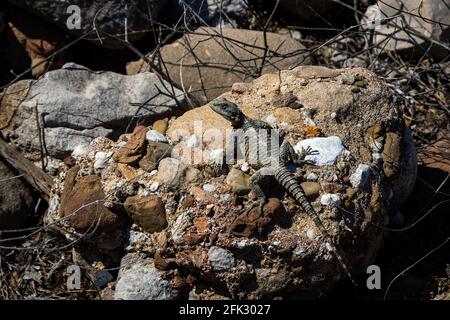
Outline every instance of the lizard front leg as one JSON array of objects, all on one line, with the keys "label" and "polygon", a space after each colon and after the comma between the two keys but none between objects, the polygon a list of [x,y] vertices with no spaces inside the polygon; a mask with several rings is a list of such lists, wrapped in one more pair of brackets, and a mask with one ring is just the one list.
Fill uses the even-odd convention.
[{"label": "lizard front leg", "polygon": [[246,212],[248,212],[252,209],[257,206],[259,206],[259,210],[261,215],[263,215],[263,208],[267,201],[266,195],[261,187],[262,182],[266,179],[267,175],[267,168],[263,168],[258,170],[250,177],[250,181],[249,181],[251,189],[253,190],[257,197],[257,200],[253,202],[249,205],[247,207]]}]

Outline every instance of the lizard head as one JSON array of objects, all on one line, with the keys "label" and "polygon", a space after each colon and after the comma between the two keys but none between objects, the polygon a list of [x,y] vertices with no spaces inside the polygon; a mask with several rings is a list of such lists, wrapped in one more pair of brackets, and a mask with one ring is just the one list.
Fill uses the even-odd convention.
[{"label": "lizard head", "polygon": [[214,99],[210,104],[211,109],[223,117],[230,122],[233,126],[237,126],[241,124],[245,121],[246,117],[235,103],[233,103],[223,98]]}]

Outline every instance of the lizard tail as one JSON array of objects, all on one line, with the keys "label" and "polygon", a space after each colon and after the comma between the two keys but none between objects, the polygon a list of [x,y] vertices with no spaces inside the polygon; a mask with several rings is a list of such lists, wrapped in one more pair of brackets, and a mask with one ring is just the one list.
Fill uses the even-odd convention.
[{"label": "lizard tail", "polygon": [[311,204],[308,200],[303,189],[296,179],[294,175],[286,168],[283,167],[278,169],[275,175],[275,178],[288,192],[300,205],[313,220],[315,224],[324,237],[328,240],[332,250],[336,258],[344,271],[352,282],[354,286],[357,286],[346,264],[344,259],[344,255],[333,239],[328,233],[319,216]]}]

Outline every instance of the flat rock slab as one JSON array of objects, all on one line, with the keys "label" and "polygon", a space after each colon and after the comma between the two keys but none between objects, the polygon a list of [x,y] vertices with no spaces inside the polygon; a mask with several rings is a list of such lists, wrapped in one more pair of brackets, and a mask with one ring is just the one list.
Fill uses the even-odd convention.
[{"label": "flat rock slab", "polygon": [[[111,72],[94,72],[84,67],[73,64],[66,64],[62,69],[49,72],[39,80],[23,80],[9,87],[4,99],[0,103],[0,111],[7,115],[0,117],[0,127],[5,135],[21,150],[26,152],[27,156],[34,160],[40,157],[41,145],[45,144],[44,148],[50,157],[63,158],[69,154],[79,145],[88,145],[93,138],[101,136],[116,137],[125,131],[130,124],[132,130],[136,121],[145,123],[161,117],[178,113],[185,102],[183,93],[161,79],[155,74],[147,72],[131,76],[126,76]],[[177,100],[170,98],[175,94]]]}]

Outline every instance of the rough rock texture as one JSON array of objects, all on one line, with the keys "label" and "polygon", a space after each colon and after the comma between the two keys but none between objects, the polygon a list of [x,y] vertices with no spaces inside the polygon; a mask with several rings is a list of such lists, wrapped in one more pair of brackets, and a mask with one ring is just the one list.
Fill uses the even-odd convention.
[{"label": "rough rock texture", "polygon": [[34,212],[34,201],[32,193],[20,178],[15,178],[17,175],[10,171],[8,167],[0,160],[0,230],[5,229],[16,229],[22,227],[33,214]]},{"label": "rough rock texture", "polygon": [[225,27],[233,27],[238,24],[236,24],[236,20],[243,19],[249,14],[248,9],[248,2],[245,0],[207,0],[208,8],[208,25],[212,27],[220,26]]},{"label": "rough rock texture", "polygon": [[145,197],[139,196],[131,196],[133,197],[128,197],[124,204],[125,209],[131,217],[135,223],[144,229],[148,233],[158,232],[164,229],[167,225],[164,204],[160,198],[156,196],[149,196]]},{"label": "rough rock texture", "polygon": [[[444,58],[449,54],[449,50],[435,43],[431,48],[429,39],[443,43],[448,49],[450,41],[450,0],[385,0],[367,8],[364,22],[367,23],[369,28],[374,28],[375,32],[374,40],[375,44],[379,44],[379,50],[415,53],[416,52],[420,54],[426,50],[437,58]],[[380,23],[381,19],[398,16],[384,23]]]},{"label": "rough rock texture", "polygon": [[[164,205],[167,227],[149,234],[137,223],[130,226],[125,254],[146,254],[129,264],[122,260],[122,267],[130,266],[130,272],[121,270],[116,288],[116,298],[129,297],[160,299],[194,297],[200,299],[226,298],[251,299],[276,296],[304,290],[314,292],[329,288],[338,280],[345,276],[314,223],[293,199],[286,196],[279,185],[269,180],[262,186],[268,198],[261,214],[258,207],[246,210],[255,198],[255,193],[233,188],[236,181],[245,186],[246,176],[254,173],[254,169],[239,163],[229,169],[234,173],[229,175],[227,170],[206,164],[202,156],[197,164],[189,164],[173,157],[160,160],[157,170],[147,171],[137,163],[130,165],[108,160],[104,169],[92,170],[97,152],[114,153],[122,147],[127,135],[114,142],[105,138],[97,138],[90,145],[85,155],[75,157],[76,163],[88,173],[93,170],[99,176],[106,199],[104,205],[111,210],[121,210],[130,197],[158,197]],[[310,200],[329,233],[344,251],[352,274],[356,275],[372,262],[385,236],[381,227],[389,221],[389,211],[402,202],[415,181],[415,156],[409,133],[396,107],[389,98],[391,92],[374,74],[364,69],[331,70],[319,67],[300,67],[294,70],[265,75],[246,86],[246,90],[224,93],[225,97],[239,104],[247,115],[261,119],[272,118],[274,126],[281,128],[286,138],[294,144],[306,137],[339,137],[344,149],[333,161],[318,165],[306,164],[300,168],[292,168],[295,176],[308,190]],[[193,110],[170,122],[167,136],[175,149],[182,144],[174,135],[176,129],[184,129],[190,146],[209,148],[212,141],[205,129],[212,128],[225,131],[229,125],[205,106]],[[273,105],[274,96],[291,92],[302,107],[293,109],[289,106]],[[54,199],[58,199],[64,192],[63,184],[70,179],[69,169],[64,167],[56,180]],[[192,120],[204,120],[204,125],[197,138],[191,138],[194,131]],[[134,171],[132,178],[126,178],[121,172],[120,165]],[[57,213],[57,206],[46,214],[50,218]],[[342,80],[351,77],[362,79],[355,83]],[[144,275],[144,281],[138,281],[138,274]],[[158,188],[151,188],[157,182]]]},{"label": "rough rock texture", "polygon": [[[40,157],[41,138],[50,157],[62,159],[71,153],[76,146],[87,145],[93,138],[101,136],[116,137],[135,121],[146,122],[180,111],[175,100],[169,98],[172,93],[171,86],[152,73],[143,73],[132,76],[125,76],[111,72],[93,72],[81,66],[73,64],[66,64],[63,69],[48,72],[41,79],[34,81],[20,81],[9,88],[4,98],[0,102],[0,128],[6,137],[30,158],[34,160]],[[183,94],[178,90],[174,89],[180,106],[184,104]],[[158,94],[159,90],[170,96]],[[38,118],[40,123],[39,129],[36,123]],[[147,106],[140,106],[147,101]]]},{"label": "rough rock texture", "polygon": [[[104,33],[110,34],[114,36],[123,37],[126,18],[129,31],[128,36],[131,41],[146,33],[151,26],[151,23],[147,15],[148,10],[150,10],[153,18],[158,18],[166,1],[152,1],[138,0],[128,1],[126,7],[120,0],[105,0],[92,2],[81,0],[75,0],[68,3],[64,1],[40,0],[9,0],[9,2],[22,8],[77,35],[83,34],[92,30],[94,19],[99,33],[102,37],[102,42],[97,41],[95,42],[109,48],[116,48],[125,47],[119,41],[107,38]],[[80,28],[69,28],[67,23],[73,23],[75,18],[73,9],[68,12],[69,5],[76,5],[80,10]],[[96,40],[95,34],[91,35],[92,40]]]},{"label": "rough rock texture", "polygon": [[154,266],[152,259],[143,259],[135,254],[126,255],[122,260],[114,296],[115,300],[169,300],[173,297],[171,293],[172,289],[169,281],[162,278],[162,273],[157,270]]},{"label": "rough rock texture", "polygon": [[[163,46],[161,50],[161,57],[164,61],[171,79],[181,88],[183,87],[188,92],[198,101],[193,103],[201,105],[230,89],[233,83],[246,81],[257,77],[262,74],[279,70],[288,69],[297,65],[310,63],[304,47],[298,42],[287,37],[272,33],[267,33],[268,46],[269,50],[264,60],[264,41],[263,32],[247,30],[210,28],[200,28],[169,45]],[[144,61],[131,62],[127,67],[128,74],[133,74],[149,69]],[[264,62],[264,68],[259,71],[259,66]]]},{"label": "rough rock texture", "polygon": [[[102,189],[100,176],[95,175],[88,175],[80,178],[74,185],[70,178],[66,180],[64,187],[64,195],[61,199],[61,216],[66,218],[69,225],[78,231],[84,231],[97,225],[99,230],[110,230],[116,228],[122,224],[123,220],[120,215],[114,213],[104,207],[103,203],[105,196]],[[73,169],[79,169],[75,167]]]}]

